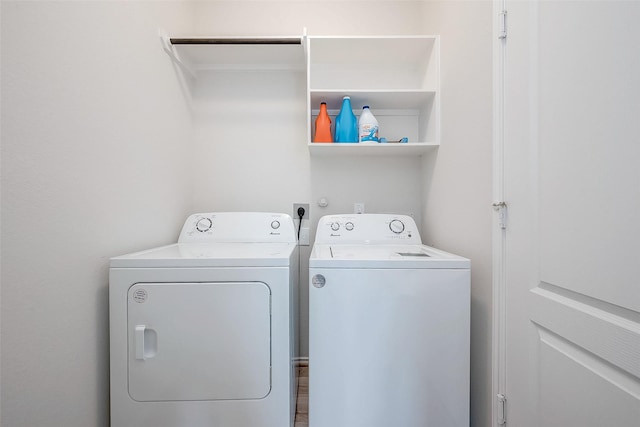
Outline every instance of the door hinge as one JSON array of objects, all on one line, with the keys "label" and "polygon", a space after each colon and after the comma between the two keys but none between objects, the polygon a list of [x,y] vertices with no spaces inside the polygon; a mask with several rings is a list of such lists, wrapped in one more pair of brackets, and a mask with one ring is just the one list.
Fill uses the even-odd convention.
[{"label": "door hinge", "polygon": [[506,425],[506,397],[504,394],[500,393],[501,394],[497,394],[498,406],[498,424],[501,425]]},{"label": "door hinge", "polygon": [[506,229],[507,223],[507,206],[506,202],[502,201],[498,202],[494,202],[492,205],[494,211],[498,212],[499,216],[499,224],[501,229]]},{"label": "door hinge", "polygon": [[500,29],[499,33],[498,38],[502,40],[507,38],[507,29],[506,24],[507,10],[502,10],[499,15],[500,23]]}]

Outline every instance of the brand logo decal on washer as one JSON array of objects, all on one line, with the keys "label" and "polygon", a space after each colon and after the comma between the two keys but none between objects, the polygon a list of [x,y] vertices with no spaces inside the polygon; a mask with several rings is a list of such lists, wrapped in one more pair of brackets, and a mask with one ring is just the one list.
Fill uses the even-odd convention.
[{"label": "brand logo decal on washer", "polygon": [[134,301],[138,303],[144,303],[149,295],[145,289],[138,289],[134,291],[133,296]]},{"label": "brand logo decal on washer", "polygon": [[326,282],[326,280],[324,276],[320,274],[319,274],[312,276],[312,282],[313,286],[317,288],[321,288],[325,286]]}]

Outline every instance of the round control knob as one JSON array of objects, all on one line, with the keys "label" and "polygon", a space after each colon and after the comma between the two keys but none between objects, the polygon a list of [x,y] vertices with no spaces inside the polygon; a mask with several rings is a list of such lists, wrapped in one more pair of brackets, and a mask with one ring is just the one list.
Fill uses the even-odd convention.
[{"label": "round control knob", "polygon": [[212,223],[211,219],[207,218],[202,218],[197,221],[196,226],[196,230],[200,232],[205,232],[211,229],[212,225]]},{"label": "round control knob", "polygon": [[331,229],[334,231],[338,231],[340,228],[340,224],[336,222],[333,222],[331,225]]},{"label": "round control knob", "polygon": [[280,226],[280,222],[276,220],[273,220],[271,224],[271,228],[275,230],[279,228]]},{"label": "round control knob", "polygon": [[351,222],[347,222],[345,225],[346,230],[349,231],[353,230],[354,228],[354,224]]},{"label": "round control knob", "polygon": [[399,220],[395,219],[390,222],[389,227],[392,232],[396,234],[399,234],[403,232],[405,228],[405,226],[403,222]]}]

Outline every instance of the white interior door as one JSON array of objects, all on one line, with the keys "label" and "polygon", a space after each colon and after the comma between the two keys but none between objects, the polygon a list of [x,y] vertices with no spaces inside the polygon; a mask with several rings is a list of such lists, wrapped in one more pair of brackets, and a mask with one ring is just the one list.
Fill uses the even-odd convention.
[{"label": "white interior door", "polygon": [[507,1],[508,33],[505,45],[504,197],[509,209],[508,224],[505,233],[506,273],[505,277],[506,305],[504,327],[506,342],[505,384],[507,425],[515,426],[593,426],[640,426],[640,24],[640,1]]}]

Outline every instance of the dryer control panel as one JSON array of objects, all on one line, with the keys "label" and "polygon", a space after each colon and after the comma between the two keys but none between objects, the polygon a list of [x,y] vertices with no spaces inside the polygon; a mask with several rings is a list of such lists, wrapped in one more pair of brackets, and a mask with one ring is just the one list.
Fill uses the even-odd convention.
[{"label": "dryer control panel", "polygon": [[321,218],[318,225],[315,242],[320,244],[331,243],[373,243],[378,244],[382,243],[395,244],[421,244],[421,238],[414,220],[410,216],[404,215],[380,214],[354,214],[352,215],[328,215]]},{"label": "dryer control panel", "polygon": [[288,214],[256,212],[215,212],[211,213],[197,213],[188,217],[183,227],[178,240],[179,243],[195,242],[200,243],[220,243],[225,242],[230,243],[234,242],[243,243],[296,243],[296,236],[292,219]]}]

